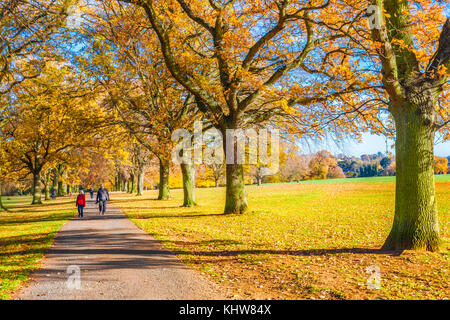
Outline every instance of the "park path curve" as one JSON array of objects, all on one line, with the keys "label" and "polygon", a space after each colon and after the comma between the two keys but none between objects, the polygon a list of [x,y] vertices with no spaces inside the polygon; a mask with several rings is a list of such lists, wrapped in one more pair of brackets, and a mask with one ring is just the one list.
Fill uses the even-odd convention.
[{"label": "park path curve", "polygon": [[[17,293],[16,299],[84,299],[88,300],[99,299],[136,299],[140,300],[155,299],[181,300],[204,299],[224,299],[221,289],[215,284],[189,268],[159,242],[133,224],[117,207],[109,205],[105,216],[99,215],[94,201],[88,200],[83,219],[75,218],[66,223],[58,233],[52,246],[45,255],[41,268],[33,272],[27,286]],[[80,269],[79,288],[76,276]]]}]

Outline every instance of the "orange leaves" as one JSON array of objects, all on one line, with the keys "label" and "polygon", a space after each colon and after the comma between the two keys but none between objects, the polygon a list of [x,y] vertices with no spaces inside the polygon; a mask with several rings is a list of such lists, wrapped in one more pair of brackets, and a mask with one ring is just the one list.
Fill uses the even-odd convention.
[{"label": "orange leaves", "polygon": [[446,66],[442,65],[441,64],[438,68],[438,69],[437,73],[440,78],[444,77],[447,73],[448,72],[448,68]]}]

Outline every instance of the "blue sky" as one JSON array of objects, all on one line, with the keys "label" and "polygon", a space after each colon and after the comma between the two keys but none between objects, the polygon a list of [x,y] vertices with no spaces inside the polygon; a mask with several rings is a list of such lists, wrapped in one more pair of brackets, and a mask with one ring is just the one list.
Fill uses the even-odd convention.
[{"label": "blue sky", "polygon": [[[354,142],[350,144],[349,149],[350,154],[355,156],[359,156],[363,154],[371,154],[376,153],[380,151],[384,153],[386,149],[385,138],[375,135],[365,134],[362,143],[358,144]],[[450,141],[443,143],[439,143],[435,145],[435,155],[438,156],[445,157],[450,156]],[[391,140],[388,144],[390,146],[394,144]],[[389,149],[392,153],[395,150]]]},{"label": "blue sky", "polygon": [[[321,143],[312,143],[308,146],[304,144],[301,153],[314,153],[320,150],[325,149],[329,151],[333,154],[343,153],[347,155],[355,156],[359,157],[364,154],[374,154],[378,152],[386,153],[386,142],[384,137],[365,133],[362,138],[362,142],[360,143],[350,139],[345,139],[338,142],[334,142],[330,139]],[[435,155],[438,156],[445,157],[450,156],[450,141],[443,143],[437,143],[435,146]],[[394,153],[394,149],[390,147],[394,144],[391,139],[388,143],[388,151]]]}]

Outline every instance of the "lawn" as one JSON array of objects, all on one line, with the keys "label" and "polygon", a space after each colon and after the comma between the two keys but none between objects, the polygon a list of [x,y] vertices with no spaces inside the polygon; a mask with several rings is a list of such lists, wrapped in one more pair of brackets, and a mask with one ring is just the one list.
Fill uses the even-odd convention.
[{"label": "lawn", "polygon": [[[450,176],[436,176],[436,182],[441,232],[444,242],[441,253],[413,252],[382,252],[378,250],[389,233],[393,218],[395,182],[393,178],[369,178],[292,183],[246,187],[250,211],[243,215],[222,215],[225,197],[224,188],[196,189],[197,206],[192,208],[182,208],[182,190],[171,190],[172,199],[158,202],[156,191],[149,191],[142,197],[119,193],[113,195],[113,203],[123,209],[136,225],[160,240],[170,249],[176,251],[185,262],[220,284],[231,298],[242,299],[446,299],[450,298],[449,279],[449,253]],[[381,271],[381,289],[368,289],[366,283],[369,276],[365,269],[375,264]]]},{"label": "lawn", "polygon": [[3,197],[3,203],[11,210],[7,212],[0,212],[0,299],[9,299],[12,292],[18,288],[22,282],[28,279],[30,271],[37,269],[40,265],[40,260],[47,249],[50,247],[57,232],[67,220],[74,216],[76,212],[73,199],[65,198],[46,202],[42,205],[35,206],[31,206],[31,197]]}]

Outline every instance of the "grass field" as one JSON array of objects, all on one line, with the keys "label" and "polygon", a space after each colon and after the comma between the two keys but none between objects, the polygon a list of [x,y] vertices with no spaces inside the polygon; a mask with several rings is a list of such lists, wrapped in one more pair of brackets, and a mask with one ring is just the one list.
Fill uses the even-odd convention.
[{"label": "grass field", "polygon": [[22,282],[28,279],[29,272],[38,268],[40,260],[47,249],[51,244],[57,232],[67,220],[74,216],[76,212],[73,199],[66,198],[44,203],[44,205],[38,206],[31,206],[31,197],[3,197],[3,203],[11,210],[7,212],[0,212],[0,299],[8,299],[13,291],[17,289]]},{"label": "grass field", "polygon": [[[437,194],[441,232],[444,242],[441,253],[413,252],[389,253],[378,251],[392,226],[395,180],[390,177],[319,181],[246,187],[250,211],[243,215],[223,215],[224,188],[197,189],[197,208],[182,208],[182,190],[172,190],[172,200],[156,201],[157,191],[149,191],[142,197],[120,193],[112,193],[113,204],[121,207],[138,226],[163,242],[187,263],[220,284],[230,297],[248,299],[450,299],[449,277],[450,213],[450,175],[436,177]],[[66,221],[75,215],[74,199],[65,198],[32,207],[30,197],[4,197],[4,202],[10,211],[0,213],[0,299],[7,299],[28,277],[30,271],[38,268],[43,254],[51,244],[57,232]],[[366,267],[377,265],[381,271],[381,290],[368,289]]]},{"label": "grass field", "polygon": [[[161,240],[169,248],[178,252],[184,261],[221,284],[228,294],[238,299],[444,299],[450,298],[449,277],[449,254],[450,176],[436,176],[437,194],[441,232],[444,242],[441,253],[414,252],[382,252],[378,250],[389,233],[393,218],[395,180],[391,177],[319,181],[246,187],[250,211],[243,215],[223,215],[224,189],[196,189],[198,207],[182,208],[182,190],[172,190],[172,200],[156,201],[157,191],[149,191],[142,198],[121,193],[113,195],[113,203],[123,209],[137,226]],[[373,264],[381,269],[381,290],[368,289],[366,283],[369,276],[365,269]]]}]

